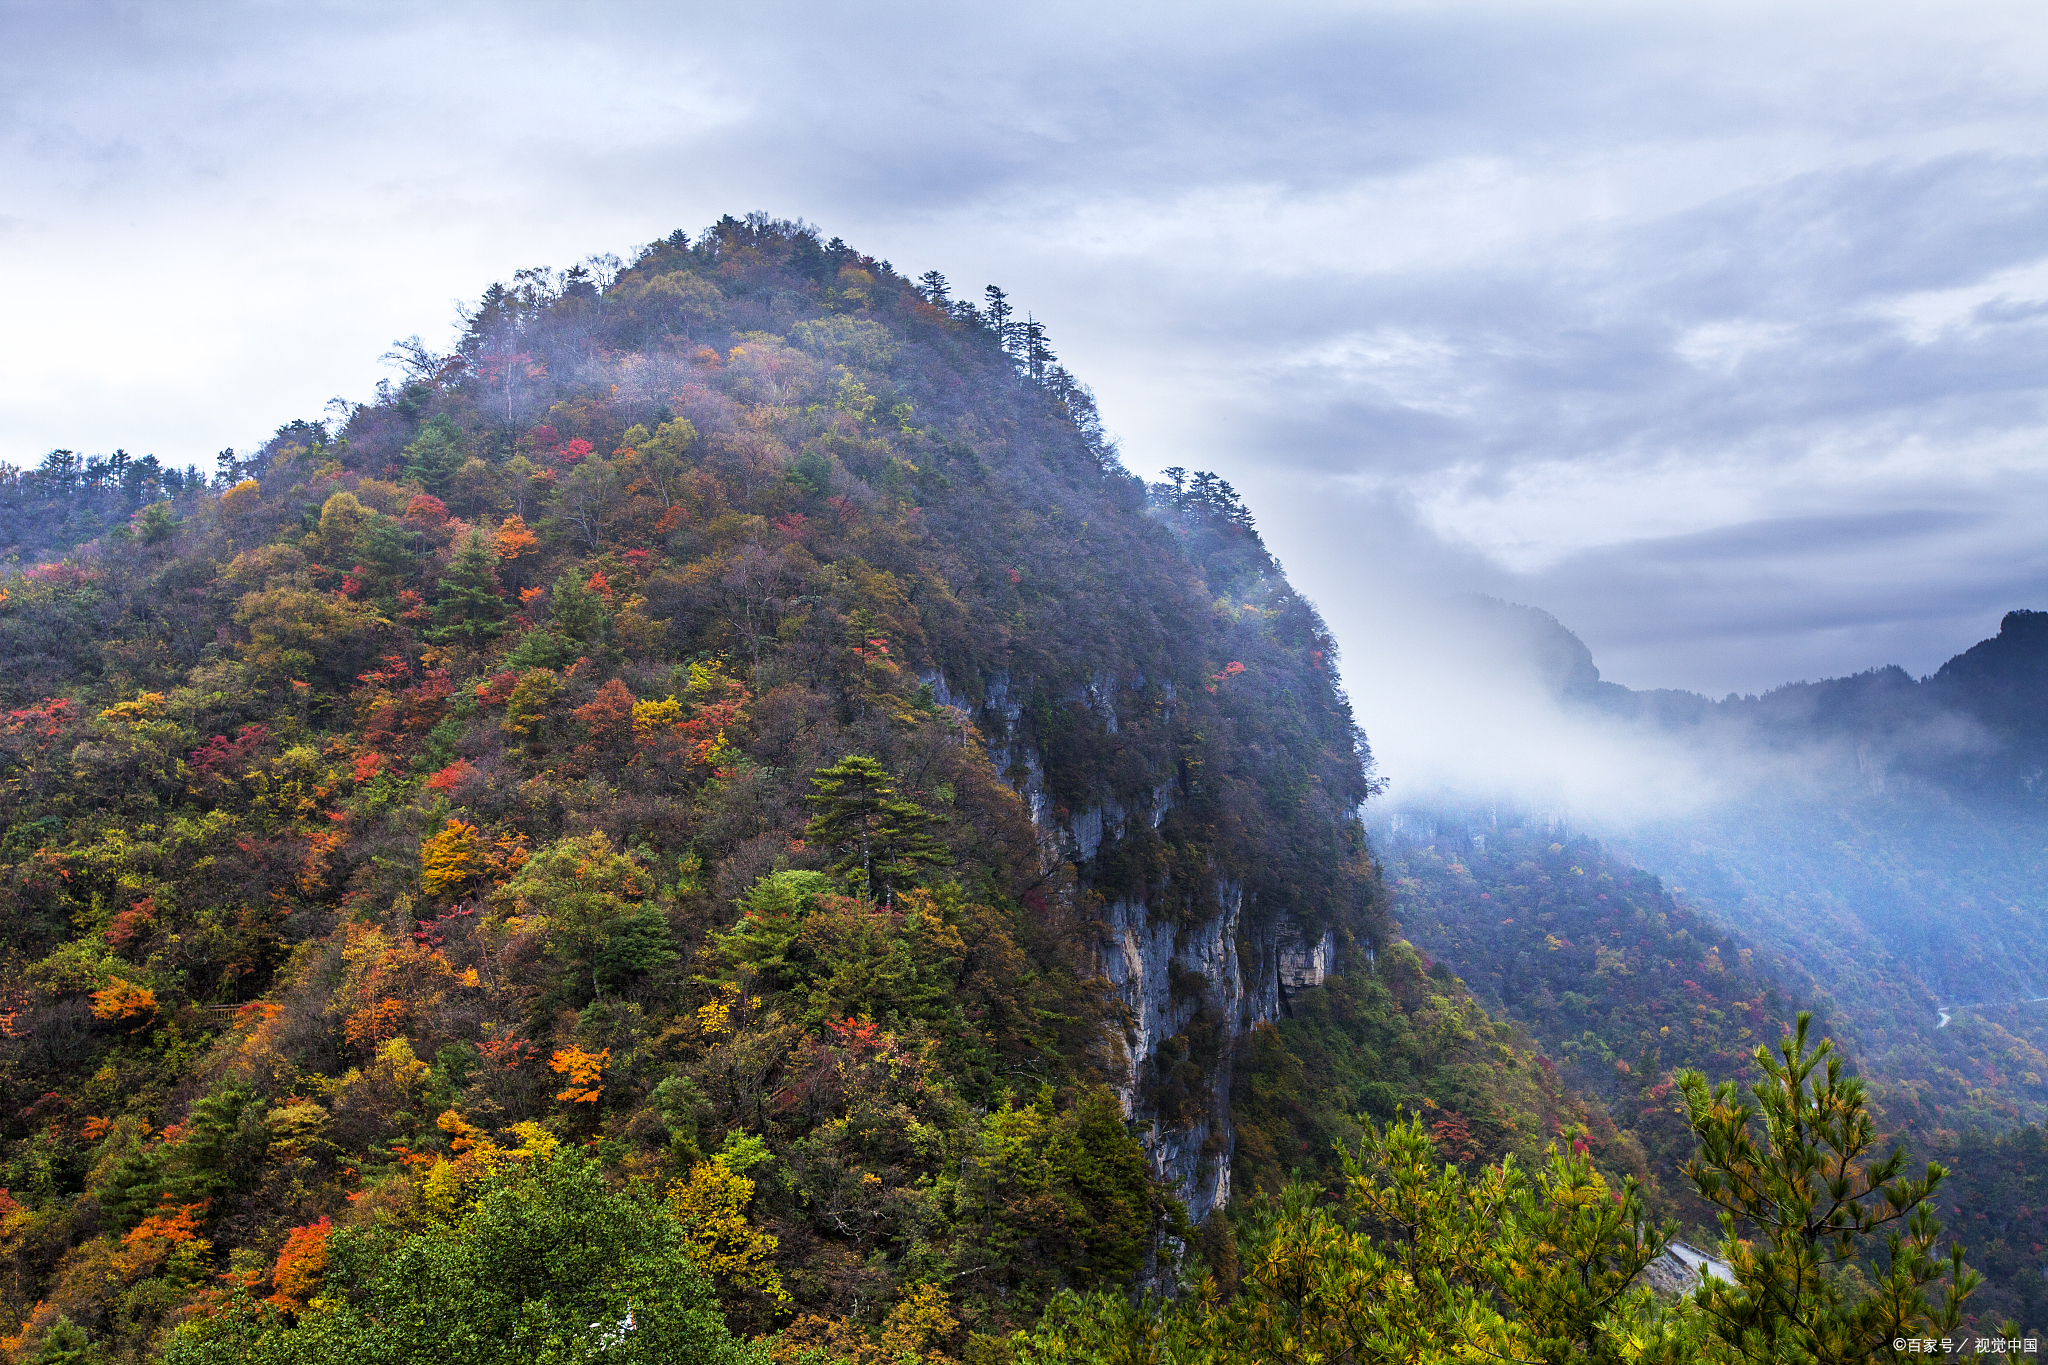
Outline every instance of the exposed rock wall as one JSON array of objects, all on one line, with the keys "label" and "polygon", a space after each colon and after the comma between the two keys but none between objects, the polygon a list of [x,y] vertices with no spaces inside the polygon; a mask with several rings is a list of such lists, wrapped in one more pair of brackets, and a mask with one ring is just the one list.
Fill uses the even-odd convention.
[{"label": "exposed rock wall", "polygon": [[[1207,1078],[1210,1096],[1206,1111],[1172,1124],[1153,1116],[1143,1139],[1158,1175],[1169,1181],[1195,1221],[1229,1202],[1230,1162],[1234,1141],[1229,1115],[1232,1045],[1249,1022],[1267,1016],[1257,983],[1248,986],[1238,948],[1243,896],[1236,886],[1218,887],[1223,912],[1209,922],[1184,928],[1155,920],[1141,903],[1117,902],[1110,906],[1099,951],[1105,975],[1117,990],[1126,1011],[1126,1072],[1118,1086],[1126,1111],[1142,1121],[1147,1117],[1146,1073],[1162,1041],[1183,1033],[1205,1004],[1220,1015],[1224,1043],[1216,1072]],[[1205,984],[1203,994],[1174,990],[1174,964],[1184,973],[1198,973]]]},{"label": "exposed rock wall", "polygon": [[[1096,955],[1103,975],[1116,992],[1124,1014],[1122,1067],[1114,1083],[1128,1115],[1145,1126],[1142,1138],[1157,1174],[1171,1185],[1196,1223],[1229,1203],[1235,1138],[1230,1116],[1232,1065],[1239,1038],[1257,1025],[1283,1017],[1288,993],[1320,986],[1334,966],[1335,930],[1325,927],[1313,939],[1289,918],[1258,915],[1238,883],[1219,877],[1214,885],[1216,912],[1196,924],[1174,923],[1140,900],[1120,899],[1109,902],[1100,921]],[[987,678],[979,707],[935,673],[923,678],[940,704],[958,707],[973,717],[987,738],[993,763],[1014,782],[1039,830],[1043,860],[1084,865],[1135,818],[1158,828],[1172,806],[1172,784],[1163,776],[1137,813],[1112,800],[1057,819],[1044,782],[1044,763],[1021,731],[1022,706],[1006,673]],[[1172,1121],[1162,1119],[1151,1102],[1148,1081],[1162,1042],[1184,1035],[1205,1009],[1219,1032],[1216,1060],[1205,1080],[1206,1104]],[[1114,730],[1114,680],[1096,677],[1083,695]]]},{"label": "exposed rock wall", "polygon": [[1277,947],[1277,973],[1282,992],[1296,990],[1321,986],[1332,968],[1335,948],[1334,928],[1326,928],[1321,938],[1311,943],[1299,932],[1283,935]]},{"label": "exposed rock wall", "polygon": [[[1180,927],[1151,915],[1145,905],[1121,900],[1109,906],[1099,952],[1105,975],[1113,984],[1126,1010],[1126,1072],[1118,1088],[1128,1113],[1148,1126],[1143,1139],[1158,1174],[1170,1182],[1196,1223],[1230,1202],[1235,1136],[1229,1112],[1238,1039],[1258,1024],[1275,1021],[1285,1013],[1287,992],[1321,986],[1330,968],[1335,944],[1332,930],[1310,944],[1290,920],[1262,923],[1249,915],[1241,886],[1220,880],[1216,888],[1220,913],[1201,923]],[[1205,1007],[1220,1028],[1220,1048],[1207,1084],[1208,1102],[1202,1113],[1168,1124],[1150,1110],[1145,1084],[1148,1066],[1164,1041],[1182,1035]],[[1200,993],[1176,986],[1197,974],[1203,983]]]}]

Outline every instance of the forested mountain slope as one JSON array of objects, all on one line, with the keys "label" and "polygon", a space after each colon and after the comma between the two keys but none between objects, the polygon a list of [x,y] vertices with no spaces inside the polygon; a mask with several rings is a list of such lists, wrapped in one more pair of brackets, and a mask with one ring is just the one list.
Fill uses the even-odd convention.
[{"label": "forested mountain slope", "polygon": [[1690,1142],[1670,1097],[1675,1066],[1734,1075],[1742,1053],[1794,1008],[1814,1009],[1870,1085],[1887,1128],[1970,1170],[1954,1195],[1955,1232],[1974,1249],[1992,1232],[1997,1252],[1974,1259],[1992,1278],[1984,1303],[2038,1322],[2044,1243],[2017,1234],[2003,1189],[2022,1187],[2020,1153],[2039,1143],[2048,1079],[2048,908],[2040,872],[2048,859],[2048,815],[2033,792],[2039,717],[2048,707],[2039,612],[2009,612],[1999,633],[1917,683],[1896,668],[1712,703],[1691,693],[1637,693],[1602,680],[1586,646],[1545,612],[1477,599],[1453,611],[1499,648],[1499,657],[1534,674],[1570,714],[1610,716],[1616,742],[1634,738],[1695,758],[1697,770],[1731,797],[1671,818],[1572,818],[1488,800],[1397,805],[1374,817],[1403,932],[1470,983],[1481,1000],[1526,1027],[1668,1172]]},{"label": "forested mountain slope", "polygon": [[[1678,1172],[1695,1147],[1674,1073],[1690,1067],[1717,1079],[1742,1075],[1759,1040],[1769,1042],[1797,1009],[1815,1011],[1818,1026],[1843,1044],[1849,1066],[1869,1082],[1886,1142],[1903,1142],[1942,1163],[1952,1175],[1939,1207],[1951,1235],[1986,1281],[1971,1305],[1978,1323],[2048,1321],[2048,1246],[2035,1232],[2047,1196],[2041,1177],[2042,1124],[1987,1129],[1983,1091],[1886,1046],[1893,1034],[1857,1028],[1799,958],[1723,921],[1707,904],[1671,893],[1659,878],[1597,840],[1521,814],[1498,820],[1476,812],[1421,814],[1380,815],[1375,835],[1404,934],[1433,958],[1440,978],[1455,969],[1483,1005],[1525,1029],[1612,1126],[1598,1142],[1622,1168],[1641,1149],[1644,1184],[1659,1205],[1681,1217],[1702,1246],[1716,1237],[1709,1211]],[[2000,1022],[1972,1010],[1954,1016],[1962,1043],[1999,1056]]]},{"label": "forested mountain slope", "polygon": [[[2048,611],[2018,609],[2004,614],[1998,632],[1919,680],[1892,664],[1847,677],[1788,683],[1759,695],[1730,695],[1718,701],[1679,689],[1635,690],[1604,680],[1585,643],[1547,612],[1478,595],[1448,603],[1447,622],[1453,631],[1474,633],[1529,670],[1559,699],[1621,719],[1646,723],[1705,747],[1740,749],[1825,769],[1845,768],[1853,785],[1881,792],[1889,782],[1942,791],[1955,800],[1999,812],[2048,804],[2048,638]],[[1835,771],[1815,774],[1833,780]]]},{"label": "forested mountain slope", "polygon": [[461,1272],[506,1251],[523,1205],[573,1243],[601,1224],[615,1251],[531,1274],[591,1280],[585,1316],[622,1313],[645,1266],[712,1359],[729,1330],[777,1352],[913,1349],[940,1360],[1032,1319],[1052,1290],[1136,1284],[1238,1185],[1266,1188],[1394,1104],[1431,1108],[1446,1152],[1466,1161],[1611,1128],[1460,989],[1395,942],[1356,811],[1374,786],[1323,625],[1288,585],[1229,486],[1202,474],[1147,489],[1120,468],[1086,393],[995,289],[974,306],[799,226],[753,218],[655,244],[628,267],[527,273],[482,299],[454,353],[401,347],[408,376],[334,427],[297,421],[215,479],[151,477],[130,504],[61,458],[15,481],[17,547],[94,537],[9,574],[0,603],[0,995],[0,1242],[8,1350],[24,1357],[78,1327],[118,1358],[154,1350],[181,1319],[234,1359],[236,1332],[307,1331],[346,1356],[422,1282],[458,1284],[466,1322],[498,1321],[500,1277]]},{"label": "forested mountain slope", "polygon": [[[1893,1088],[1890,1112],[1921,1130],[2039,1120],[2048,1114],[2048,988],[2048,808],[2036,793],[2040,714],[2048,713],[2048,613],[2008,612],[1999,632],[1918,683],[1896,668],[1713,702],[1689,693],[1632,691],[1601,680],[1586,646],[1545,612],[1477,599],[1452,614],[1522,661],[1566,708],[1609,717],[1614,743],[1637,741],[1688,757],[1714,796],[1681,816],[1658,818],[1601,814],[1578,821],[1610,842],[1632,865],[1656,870],[1697,908],[1757,949],[1792,963],[1834,1001],[1868,1074]],[[1477,817],[1475,809],[1416,813],[1463,827]]]},{"label": "forested mountain slope", "polygon": [[[1675,1176],[1692,1147],[1672,1082],[1673,1072],[1690,1067],[1720,1078],[1741,1074],[1758,1044],[1775,1038],[1783,1020],[1820,1002],[1812,982],[1790,960],[1765,961],[1709,917],[1676,901],[1655,876],[1614,857],[1597,841],[1532,822],[1482,826],[1402,817],[1379,841],[1406,935],[1469,982],[1481,1002],[1527,1027],[1586,1093],[1597,1096],[1646,1148],[1653,1182],[1683,1204],[1683,1182]],[[1823,1007],[1821,1026],[1839,1033],[1839,1022]]]}]

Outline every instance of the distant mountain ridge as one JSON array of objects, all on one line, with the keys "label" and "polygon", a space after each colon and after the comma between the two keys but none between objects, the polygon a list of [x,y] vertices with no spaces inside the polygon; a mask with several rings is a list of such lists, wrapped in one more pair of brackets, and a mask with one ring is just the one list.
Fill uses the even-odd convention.
[{"label": "distant mountain ridge", "polygon": [[[2048,847],[2048,735],[2048,611],[2012,610],[1998,632],[1919,680],[1895,666],[1716,701],[1682,690],[1638,691],[1603,680],[1587,646],[1550,613],[1477,596],[1457,599],[1471,665],[1530,680],[1560,704],[1558,721],[1610,719],[1608,739],[1694,760],[1700,800],[1681,814],[1637,810],[1623,789],[1604,812],[1520,812],[1482,792],[1445,793],[1396,806],[1382,833],[1462,852],[1461,837],[1553,822],[1596,834],[1634,866],[1658,873],[1677,894],[1839,1003],[1843,1036],[1872,1077],[1898,1088],[1889,1106],[1896,1121],[1935,1130],[2048,1119],[2048,896],[2041,876]],[[1453,912],[1432,932],[1396,907],[1418,944],[1468,968],[1451,945],[1467,930]]]},{"label": "distant mountain ridge", "polygon": [[1780,749],[1817,744],[1846,745],[1863,772],[1911,774],[1964,798],[2041,800],[2048,792],[2048,611],[2021,609],[2006,612],[1997,635],[1978,643],[1919,680],[1897,665],[1880,666],[1846,677],[1787,683],[1760,695],[1711,699],[1695,692],[1673,689],[1636,690],[1603,679],[1590,650],[1574,632],[1543,610],[1476,595],[1459,599],[1470,621],[1521,657],[1556,698],[1717,744],[1744,742]]}]

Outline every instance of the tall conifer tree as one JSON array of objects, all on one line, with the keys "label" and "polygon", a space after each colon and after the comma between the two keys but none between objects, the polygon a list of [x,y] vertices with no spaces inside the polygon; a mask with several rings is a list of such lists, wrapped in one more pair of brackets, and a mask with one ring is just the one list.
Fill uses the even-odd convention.
[{"label": "tall conifer tree", "polygon": [[481,528],[472,528],[452,562],[448,576],[439,579],[440,598],[434,608],[436,627],[428,633],[437,642],[460,642],[475,648],[505,629],[505,608],[497,575],[497,556]]},{"label": "tall conifer tree", "polygon": [[920,866],[949,866],[952,857],[928,830],[941,820],[913,802],[896,798],[888,771],[873,758],[853,754],[818,772],[811,780],[818,791],[806,799],[819,810],[806,827],[805,839],[832,847],[838,855],[827,870],[857,893],[891,903],[896,883],[909,880]]}]

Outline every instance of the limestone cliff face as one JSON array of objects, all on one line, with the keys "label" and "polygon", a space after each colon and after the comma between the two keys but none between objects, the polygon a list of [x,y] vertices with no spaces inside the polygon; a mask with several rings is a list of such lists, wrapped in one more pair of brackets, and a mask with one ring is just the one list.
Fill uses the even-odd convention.
[{"label": "limestone cliff face", "polygon": [[[1101,950],[1104,974],[1114,985],[1127,1011],[1128,1069],[1119,1087],[1127,1109],[1138,1119],[1150,1118],[1144,1140],[1157,1172],[1172,1184],[1194,1220],[1229,1202],[1233,1137],[1229,1115],[1231,1045],[1244,1026],[1265,1015],[1255,982],[1249,990],[1237,942],[1242,910],[1241,889],[1227,885],[1217,889],[1226,913],[1188,930],[1151,921],[1144,905],[1117,901],[1110,909]],[[1164,1040],[1183,1034],[1203,1006],[1213,1007],[1221,1019],[1224,1042],[1215,1071],[1207,1078],[1210,1102],[1180,1123],[1162,1122],[1149,1105],[1144,1082]],[[1183,973],[1198,973],[1205,984],[1202,993],[1174,990],[1175,966]]]},{"label": "limestone cliff face", "polygon": [[[1118,1088],[1132,1117],[1147,1123],[1144,1141],[1159,1175],[1170,1181],[1194,1222],[1229,1203],[1235,1139],[1229,1112],[1237,1041],[1252,1027],[1281,1017],[1288,992],[1322,984],[1335,935],[1328,929],[1314,947],[1302,948],[1297,928],[1288,921],[1247,924],[1243,888],[1224,880],[1215,889],[1223,912],[1191,927],[1160,921],[1141,902],[1113,901],[1104,922],[1099,952],[1104,975],[1114,986],[1126,1010],[1127,1070]],[[1163,1044],[1183,1036],[1204,1013],[1214,1021],[1220,1044],[1202,1086],[1209,1102],[1175,1122],[1159,1114],[1145,1083],[1158,1062]],[[1200,977],[1201,987],[1189,989],[1188,977]]]},{"label": "limestone cliff face", "polygon": [[[1129,1116],[1144,1127],[1142,1138],[1158,1175],[1170,1184],[1196,1223],[1229,1203],[1235,1139],[1231,1121],[1232,1065],[1239,1040],[1255,1026],[1282,1018],[1290,993],[1319,987],[1333,967],[1337,932],[1330,923],[1306,925],[1284,908],[1264,911],[1239,878],[1214,873],[1197,902],[1212,907],[1197,918],[1166,912],[1145,895],[1105,896],[1096,924],[1095,960],[1121,1008],[1123,1049],[1113,1081]],[[1029,738],[1011,677],[1000,673],[984,680],[978,706],[935,673],[925,678],[937,701],[969,711],[986,738],[995,767],[1010,775],[1040,834],[1041,857],[1047,866],[1071,864],[1085,889],[1099,852],[1142,832],[1157,832],[1174,806],[1174,783],[1166,772],[1132,804],[1114,800],[1064,812],[1046,786],[1046,763]],[[1106,732],[1118,733],[1114,681],[1097,676],[1071,699],[1100,713]],[[1162,1103],[1162,1080],[1172,1073],[1173,1088],[1182,1103]]]}]

